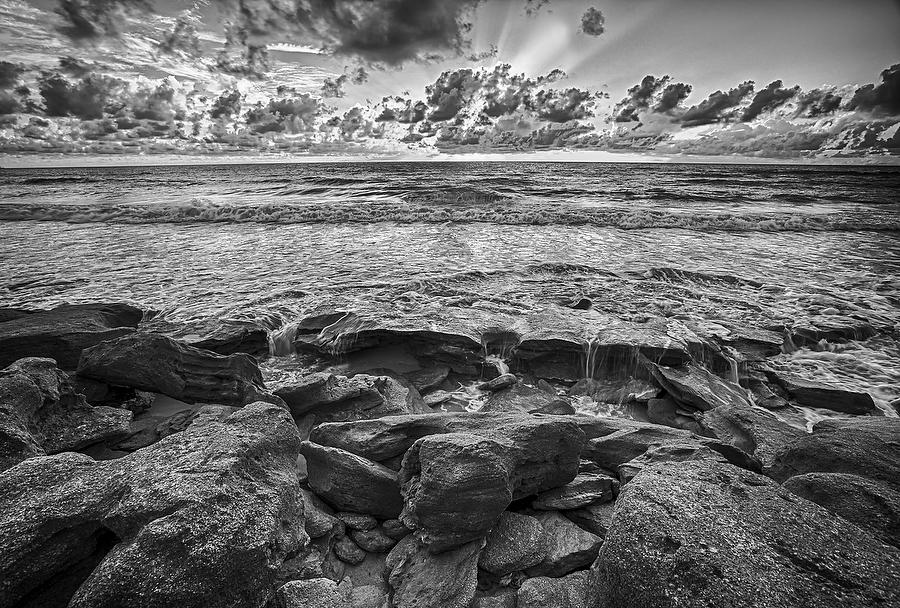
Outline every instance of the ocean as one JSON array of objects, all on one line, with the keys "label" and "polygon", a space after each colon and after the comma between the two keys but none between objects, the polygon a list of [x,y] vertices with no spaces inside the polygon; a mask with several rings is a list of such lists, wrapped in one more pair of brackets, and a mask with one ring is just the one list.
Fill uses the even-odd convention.
[{"label": "ocean", "polygon": [[225,320],[262,322],[271,328],[277,356],[266,365],[271,377],[292,366],[289,353],[277,348],[279,333],[313,310],[379,310],[395,318],[438,319],[461,310],[497,311],[510,320],[551,303],[560,306],[586,299],[598,313],[637,323],[659,318],[760,328],[802,324],[811,318],[831,315],[867,320],[878,332],[873,338],[797,348],[778,357],[776,363],[807,377],[870,393],[883,408],[900,396],[900,168],[734,165],[463,162],[457,163],[341,163],[89,168],[5,169],[0,174],[0,306],[42,308],[64,303],[123,301],[160,311],[158,317],[178,324]]}]

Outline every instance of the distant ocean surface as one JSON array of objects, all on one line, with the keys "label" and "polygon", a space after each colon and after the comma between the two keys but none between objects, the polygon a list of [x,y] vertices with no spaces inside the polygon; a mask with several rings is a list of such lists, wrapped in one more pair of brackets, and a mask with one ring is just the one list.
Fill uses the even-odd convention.
[{"label": "distant ocean surface", "polygon": [[824,350],[806,349],[784,356],[784,364],[812,377],[871,392],[881,404],[900,396],[900,348],[896,332],[900,318],[900,168],[552,163],[336,163],[72,169],[2,170],[0,176],[0,306],[48,307],[64,302],[127,301],[156,309],[172,321],[265,319],[274,329],[322,306],[385,306],[402,314],[438,317],[451,306],[494,307],[513,314],[546,303],[588,296],[597,310],[633,321],[659,316],[766,327],[823,314],[862,316],[881,329],[877,337]]}]

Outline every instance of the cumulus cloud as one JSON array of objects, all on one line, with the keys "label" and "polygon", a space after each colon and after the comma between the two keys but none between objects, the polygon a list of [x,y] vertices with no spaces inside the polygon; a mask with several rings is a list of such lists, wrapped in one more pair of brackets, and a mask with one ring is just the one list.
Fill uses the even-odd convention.
[{"label": "cumulus cloud", "polygon": [[745,122],[752,121],[764,112],[769,112],[783,105],[792,99],[800,93],[800,87],[798,86],[788,89],[784,87],[782,80],[776,80],[771,83],[765,88],[757,92],[750,104],[744,111],[741,120]]},{"label": "cumulus cloud", "polygon": [[321,90],[323,97],[330,98],[339,98],[345,96],[344,85],[349,82],[357,85],[365,83],[368,79],[368,72],[362,67],[358,67],[350,72],[346,72],[335,78],[326,78],[323,83]]},{"label": "cumulus cloud", "polygon": [[680,117],[681,124],[686,127],[705,125],[728,120],[735,117],[736,113],[733,109],[740,105],[754,90],[754,83],[749,80],[731,89],[727,93],[720,90],[713,93],[705,100],[699,104],[691,107]]},{"label": "cumulus cloud", "polygon": [[65,23],[64,31],[74,39],[94,38],[105,36],[114,36],[120,33],[120,25],[128,13],[137,10],[148,10],[149,6],[146,0],[59,0],[59,5],[57,11],[62,17]]},{"label": "cumulus cloud", "polygon": [[159,48],[162,52],[169,53],[175,53],[180,52],[192,55],[199,55],[200,51],[200,43],[195,25],[183,17],[176,20],[173,28],[159,44]]},{"label": "cumulus cloud", "polygon": [[220,71],[230,74],[259,79],[263,78],[270,69],[268,52],[265,45],[257,45],[249,42],[248,34],[246,30],[238,26],[231,25],[225,30],[226,38],[225,47],[221,50],[216,59],[216,66]]},{"label": "cumulus cloud", "polygon": [[813,118],[834,113],[840,106],[842,100],[842,96],[833,91],[820,89],[815,89],[799,95],[795,116],[800,117],[800,116]]},{"label": "cumulus cloud", "polygon": [[679,82],[667,85],[663,91],[658,103],[653,109],[656,113],[665,113],[675,109],[689,96],[693,89],[692,85]]},{"label": "cumulus cloud", "polygon": [[896,116],[900,114],[900,64],[896,64],[881,72],[881,84],[869,84],[856,90],[854,95],[847,105],[847,109],[869,112],[878,115]]},{"label": "cumulus cloud", "polygon": [[589,7],[583,15],[581,21],[581,30],[584,34],[597,37],[602,35],[605,31],[605,18],[600,10],[594,7]]},{"label": "cumulus cloud", "polygon": [[19,81],[20,76],[26,72],[25,68],[23,65],[5,61],[0,61],[0,89],[8,89],[16,86]]},{"label": "cumulus cloud", "polygon": [[676,109],[679,105],[692,91],[691,85],[683,83],[671,83],[671,77],[667,75],[660,77],[648,75],[643,78],[641,82],[628,89],[627,94],[613,109],[613,120],[619,123],[636,122],[642,120],[642,116],[650,112],[664,114]]}]

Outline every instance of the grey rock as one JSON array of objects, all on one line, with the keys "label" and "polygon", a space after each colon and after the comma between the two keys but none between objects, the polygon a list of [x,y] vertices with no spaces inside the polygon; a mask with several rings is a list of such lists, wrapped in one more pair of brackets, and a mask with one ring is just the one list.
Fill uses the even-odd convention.
[{"label": "grey rock", "polygon": [[682,407],[670,397],[654,399],[647,400],[647,417],[650,422],[688,431],[698,434],[703,434],[703,429],[695,417],[684,412]]},{"label": "grey rock", "polygon": [[371,515],[363,513],[339,512],[335,514],[337,518],[344,522],[348,529],[365,531],[374,529],[378,526],[378,522],[376,518]]},{"label": "grey rock", "polygon": [[136,333],[95,345],[83,351],[78,367],[79,375],[120,386],[161,393],[186,403],[202,402],[238,406],[261,400],[279,403],[266,392],[258,365],[251,356],[244,354],[224,356],[184,345],[164,336],[144,333]]},{"label": "grey rock", "polygon": [[353,530],[350,534],[351,537],[358,546],[368,552],[375,553],[386,553],[398,542],[389,536],[380,528],[374,529],[365,531]]},{"label": "grey rock", "polygon": [[340,449],[323,446],[308,441],[302,443],[301,452],[307,461],[310,487],[315,493],[337,509],[373,515],[377,517],[396,518],[403,508],[403,499],[401,495],[396,472],[384,466]]},{"label": "grey rock", "polygon": [[389,519],[382,522],[382,527],[385,533],[391,538],[398,541],[410,533],[410,529],[405,526],[399,519]]},{"label": "grey rock", "polygon": [[423,394],[433,390],[442,384],[449,374],[450,368],[446,366],[437,366],[426,368],[404,374],[405,376],[419,392]]},{"label": "grey rock", "polygon": [[394,608],[420,608],[424,607],[459,608],[469,608],[474,599],[477,585],[477,568],[478,556],[484,544],[482,539],[439,554],[432,553],[412,536],[407,536],[396,545],[388,555],[386,563],[389,573],[389,583],[393,591],[392,604]]},{"label": "grey rock", "polygon": [[615,502],[609,502],[592,505],[588,505],[582,508],[563,512],[563,514],[574,523],[583,529],[604,539],[611,523],[615,506]]},{"label": "grey rock", "polygon": [[478,566],[484,570],[501,576],[509,573],[526,569],[541,562],[547,554],[547,545],[544,536],[544,529],[540,522],[533,517],[505,510],[487,537],[485,547],[480,556]]},{"label": "grey rock", "polygon": [[341,589],[337,583],[327,578],[318,578],[314,579],[290,581],[277,590],[275,597],[275,608],[351,608],[348,590]]},{"label": "grey rock", "polygon": [[594,605],[595,598],[592,587],[591,573],[587,571],[579,571],[560,578],[538,577],[528,579],[523,583],[518,592],[516,608],[588,608]]},{"label": "grey rock", "polygon": [[517,590],[510,588],[501,588],[501,589],[489,592],[484,594],[477,595],[471,608],[516,608],[516,602]]},{"label": "grey rock", "polygon": [[546,512],[535,515],[543,528],[547,546],[547,554],[541,562],[526,570],[529,576],[544,576],[559,577],[590,564],[594,561],[603,542],[602,538],[583,529],[558,512]]},{"label": "grey rock", "polygon": [[767,374],[771,380],[781,386],[788,394],[791,399],[798,404],[810,407],[821,408],[843,413],[861,415],[884,415],[877,406],[869,393],[851,391],[817,381],[808,380],[795,375],[783,372],[769,370]]},{"label": "grey rock", "polygon": [[518,379],[513,373],[505,373],[486,382],[484,382],[478,385],[479,390],[494,392],[513,386],[518,383]]},{"label": "grey rock", "polygon": [[761,408],[727,405],[703,413],[700,422],[706,433],[753,456],[762,463],[764,471],[770,466],[777,450],[797,438],[806,435],[803,430],[793,427],[781,420],[774,414]]},{"label": "grey rock", "polygon": [[304,504],[305,525],[305,529],[309,537],[313,539],[319,538],[328,535],[340,535],[344,534],[345,528],[343,522],[332,514],[331,509],[320,499],[308,490],[301,488],[301,493]]},{"label": "grey rock", "polygon": [[749,408],[751,405],[744,389],[713,374],[698,364],[690,363],[675,367],[669,367],[655,364],[650,370],[654,377],[676,401],[704,411],[725,405]]},{"label": "grey rock", "polygon": [[523,384],[516,384],[493,393],[479,410],[481,412],[529,413],[568,414],[574,413],[572,406],[566,401],[537,388],[533,388]]},{"label": "grey rock", "polygon": [[594,503],[608,502],[614,500],[619,488],[619,481],[607,475],[601,474],[584,474],[580,473],[570,482],[562,486],[540,493],[532,503],[532,508],[540,510],[571,510]]},{"label": "grey rock", "polygon": [[333,550],[338,559],[349,564],[358,564],[362,563],[366,556],[365,551],[360,547],[348,536],[344,536],[336,541],[334,545]]}]

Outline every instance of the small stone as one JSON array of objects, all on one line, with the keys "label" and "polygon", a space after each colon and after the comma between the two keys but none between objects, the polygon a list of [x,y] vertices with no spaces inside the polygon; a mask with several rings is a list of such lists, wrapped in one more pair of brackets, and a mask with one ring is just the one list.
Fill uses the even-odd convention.
[{"label": "small stone", "polygon": [[353,565],[359,564],[365,559],[366,555],[365,551],[360,548],[350,537],[345,536],[336,542],[333,549],[335,554],[340,560]]},{"label": "small stone", "polygon": [[479,384],[477,388],[480,390],[492,392],[504,389],[514,385],[519,381],[513,373],[506,373],[486,382]]},{"label": "small stone", "polygon": [[411,531],[398,519],[387,519],[382,524],[382,528],[387,536],[395,540],[399,540],[408,535]]},{"label": "small stone", "polygon": [[375,517],[365,514],[346,512],[339,512],[335,514],[337,518],[344,522],[349,529],[363,531],[372,530],[378,526],[378,522]]},{"label": "small stone", "polygon": [[374,529],[365,531],[355,530],[349,534],[357,545],[366,551],[374,553],[386,553],[395,545],[397,541],[387,536],[381,528]]},{"label": "small stone", "polygon": [[486,545],[479,559],[479,567],[494,574],[503,575],[528,568],[539,563],[544,559],[547,549],[544,537],[544,530],[539,521],[533,517],[505,510],[488,535]]}]

